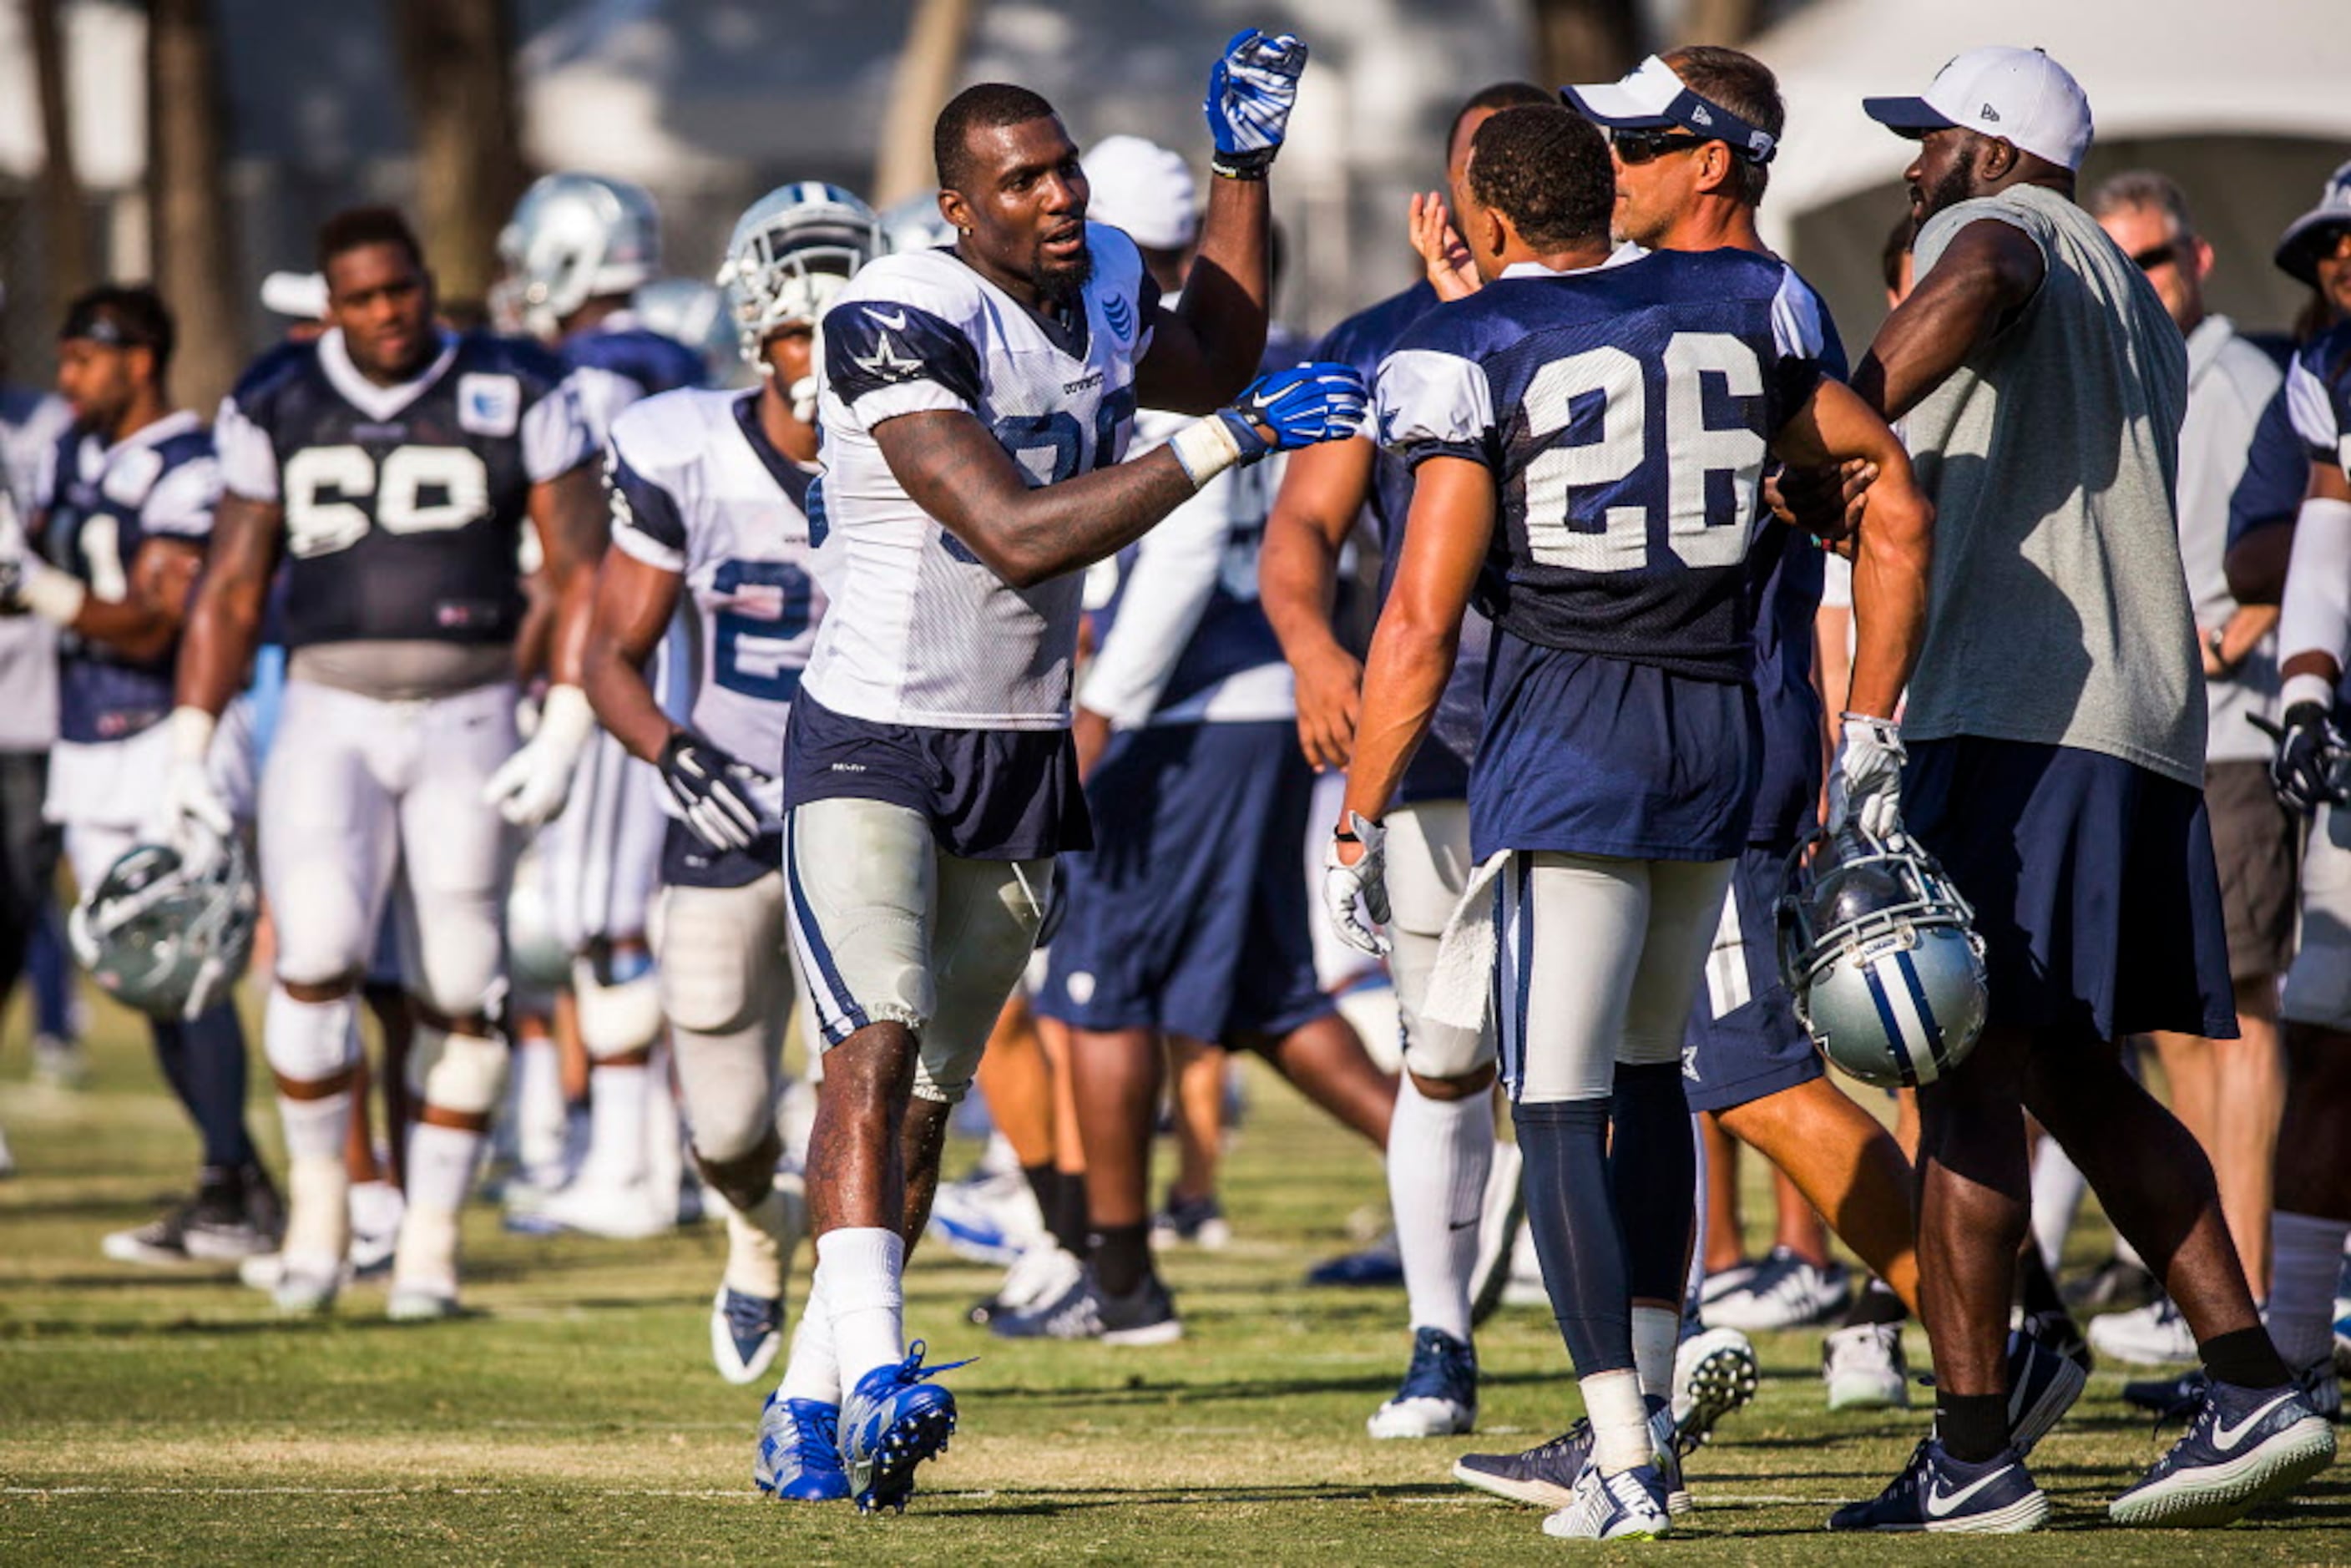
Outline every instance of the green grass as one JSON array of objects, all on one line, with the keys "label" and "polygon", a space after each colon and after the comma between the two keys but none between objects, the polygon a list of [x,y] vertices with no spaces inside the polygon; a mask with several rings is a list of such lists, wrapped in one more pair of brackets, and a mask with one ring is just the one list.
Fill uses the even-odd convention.
[{"label": "green grass", "polygon": [[977,1364],[953,1375],[964,1428],[903,1520],[765,1503],[749,1488],[752,1428],[763,1391],[727,1387],[708,1369],[705,1323],[723,1245],[717,1226],[637,1245],[507,1238],[486,1207],[468,1216],[470,1319],[416,1328],[384,1323],[380,1289],[357,1291],[328,1322],[287,1324],[217,1269],[169,1273],[107,1263],[96,1249],[101,1231],[141,1219],[184,1173],[192,1145],[120,1016],[101,1009],[96,1086],[71,1096],[26,1085],[20,1032],[0,1061],[0,1113],[24,1172],[0,1187],[0,1563],[98,1563],[873,1561],[1490,1562],[1541,1553],[1716,1563],[1829,1563],[1907,1552],[1946,1562],[2351,1562],[2351,1481],[2332,1478],[2301,1503],[2223,1532],[2126,1532],[2103,1527],[2103,1503],[2158,1454],[2160,1440],[2116,1397],[2120,1374],[2107,1371],[2035,1458],[2057,1510],[2050,1532],[2021,1540],[1897,1542],[1827,1537],[1819,1527],[1834,1503],[1876,1490],[1903,1460],[1925,1415],[1825,1415],[1813,1334],[1765,1336],[1763,1393],[1691,1466],[1700,1508],[1677,1540],[1648,1549],[1580,1549],[1539,1535],[1540,1514],[1470,1494],[1448,1481],[1450,1460],[1466,1447],[1517,1448],[1556,1431],[1578,1408],[1554,1330],[1542,1313],[1509,1311],[1481,1336],[1485,1426],[1474,1442],[1372,1443],[1362,1421],[1392,1387],[1406,1347],[1400,1292],[1308,1291],[1297,1282],[1307,1262],[1344,1247],[1382,1200],[1376,1163],[1260,1073],[1228,1172],[1227,1200],[1240,1238],[1228,1252],[1171,1260],[1189,1337],[1155,1351],[1004,1344],[962,1324],[958,1309],[994,1281],[927,1248],[909,1276],[909,1332]]}]

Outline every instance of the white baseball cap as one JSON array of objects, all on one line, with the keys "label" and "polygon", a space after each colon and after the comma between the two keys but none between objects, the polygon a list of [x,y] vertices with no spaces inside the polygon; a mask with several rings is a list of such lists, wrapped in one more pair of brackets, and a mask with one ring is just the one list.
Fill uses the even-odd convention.
[{"label": "white baseball cap", "polygon": [[1136,136],[1116,135],[1103,139],[1083,156],[1082,164],[1091,190],[1087,217],[1125,231],[1138,246],[1154,250],[1182,250],[1193,242],[1198,227],[1196,183],[1182,155]]},{"label": "white baseball cap", "polygon": [[1898,133],[1914,139],[1938,129],[1962,128],[2006,141],[2021,150],[2071,170],[2077,170],[2095,135],[2091,110],[2081,86],[2066,69],[2040,50],[1995,46],[1971,49],[1953,58],[1938,71],[1923,97],[1865,98],[1865,112]]},{"label": "white baseball cap", "polygon": [[259,296],[264,308],[275,314],[304,320],[323,320],[328,315],[328,287],[321,273],[303,273],[282,270],[270,272],[263,279]]}]

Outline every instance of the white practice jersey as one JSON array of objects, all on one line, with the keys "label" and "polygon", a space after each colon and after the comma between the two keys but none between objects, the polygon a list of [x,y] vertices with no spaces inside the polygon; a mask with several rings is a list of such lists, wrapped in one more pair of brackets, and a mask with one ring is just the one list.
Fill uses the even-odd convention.
[{"label": "white practice jersey", "polygon": [[810,530],[804,506],[815,475],[775,449],[758,424],[758,392],[680,390],[650,398],[625,410],[615,422],[607,463],[615,547],[654,568],[682,575],[692,607],[686,619],[690,709],[684,719],[695,733],[769,777],[759,791],[760,803],[769,813],[781,814],[779,772],[786,720],[825,613],[827,600],[810,572]]},{"label": "white practice jersey", "polygon": [[883,257],[858,273],[824,320],[820,417],[823,443],[819,564],[838,612],[822,623],[806,676],[807,692],[828,710],[871,722],[964,729],[1049,730],[1067,726],[1083,574],[1075,572],[1024,591],[1009,586],[911,499],[890,471],[872,432],[892,417],[931,410],[970,413],[989,428],[1035,486],[1060,482],[1122,460],[1132,431],[1135,365],[1147,351],[1159,298],[1133,243],[1120,230],[1088,225],[1094,271],[1069,323],[1050,322],[1029,310],[944,249]]}]

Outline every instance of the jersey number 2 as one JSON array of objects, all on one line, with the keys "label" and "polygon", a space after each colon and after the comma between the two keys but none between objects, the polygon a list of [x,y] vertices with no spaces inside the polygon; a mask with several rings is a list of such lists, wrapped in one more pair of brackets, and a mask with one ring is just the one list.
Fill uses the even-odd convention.
[{"label": "jersey number 2", "polygon": [[343,445],[301,449],[285,464],[283,491],[288,549],[296,558],[307,559],[350,549],[371,528],[370,509],[360,503],[372,497],[373,523],[396,535],[460,528],[486,514],[489,504],[489,475],[482,457],[469,448],[417,446],[394,449],[379,464],[361,446]]},{"label": "jersey number 2", "polygon": [[[1616,347],[1600,347],[1548,363],[1531,379],[1524,397],[1531,438],[1541,440],[1569,427],[1574,399],[1597,393],[1603,400],[1599,440],[1548,448],[1527,465],[1524,477],[1528,549],[1543,565],[1588,572],[1635,570],[1649,564],[1649,507],[1640,503],[1608,507],[1596,531],[1572,526],[1571,492],[1616,484],[1632,476],[1645,463],[1647,428],[1646,386],[1640,360]],[[1683,331],[1669,340],[1663,356],[1668,543],[1675,557],[1690,569],[1737,565],[1747,553],[1756,491],[1768,453],[1764,438],[1750,427],[1709,427],[1705,421],[1703,377],[1719,376],[1729,397],[1757,397],[1764,388],[1755,350],[1735,335]],[[1708,494],[1716,473],[1729,474],[1737,523],[1712,523]]]},{"label": "jersey number 2", "polygon": [[808,631],[812,620],[813,585],[808,573],[791,562],[729,560],[720,566],[714,580],[714,591],[752,610],[720,609],[713,615],[713,678],[721,688],[767,701],[790,703],[801,680],[800,663],[792,659],[793,645]]}]

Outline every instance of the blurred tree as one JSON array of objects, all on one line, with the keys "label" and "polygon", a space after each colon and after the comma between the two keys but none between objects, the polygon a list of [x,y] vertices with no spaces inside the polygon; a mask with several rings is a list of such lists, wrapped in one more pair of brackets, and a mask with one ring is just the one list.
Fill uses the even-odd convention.
[{"label": "blurred tree", "polygon": [[507,0],[392,0],[391,6],[415,132],[417,153],[417,217],[429,264],[435,274],[445,309],[456,317],[479,312],[495,275],[496,235],[527,182],[520,150],[513,67],[514,25]]},{"label": "blurred tree", "polygon": [[1761,0],[1689,0],[1684,10],[1679,34],[1682,42],[1737,47],[1757,31]]},{"label": "blurred tree", "polygon": [[918,0],[908,28],[907,42],[897,61],[877,156],[873,187],[873,204],[880,209],[935,187],[932,133],[937,113],[953,93],[979,9],[979,0]]},{"label": "blurred tree", "polygon": [[1640,33],[1636,0],[1533,0],[1539,81],[1549,84],[1612,80],[1630,70],[1639,58],[1637,42]]},{"label": "blurred tree", "polygon": [[40,205],[47,265],[46,282],[52,309],[89,286],[92,273],[86,196],[75,167],[70,137],[71,119],[60,0],[25,0],[33,52],[45,152],[40,184]]},{"label": "blurred tree", "polygon": [[151,0],[148,41],[148,189],[152,277],[178,319],[179,343],[173,371],[173,391],[185,405],[208,413],[233,384],[243,357],[233,246],[234,222],[225,178],[226,117],[214,0]]}]

